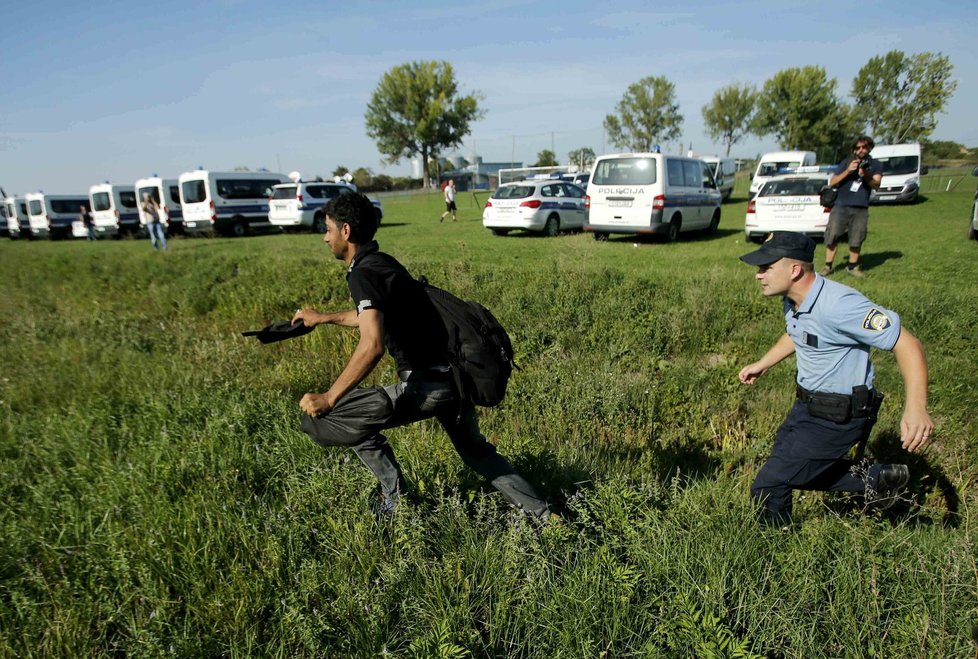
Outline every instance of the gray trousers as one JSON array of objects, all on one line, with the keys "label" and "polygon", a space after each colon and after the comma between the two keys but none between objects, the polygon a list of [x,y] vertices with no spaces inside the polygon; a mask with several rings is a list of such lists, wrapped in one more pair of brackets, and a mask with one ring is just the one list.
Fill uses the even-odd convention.
[{"label": "gray trousers", "polygon": [[466,465],[485,478],[513,505],[542,520],[549,514],[547,503],[480,432],[475,406],[467,401],[460,401],[450,374],[432,374],[401,372],[401,382],[385,387],[358,388],[344,396],[328,414],[318,417],[303,415],[302,429],[321,446],[349,446],[378,480],[385,496],[394,496],[405,491],[405,482],[400,467],[382,430],[435,417],[446,431],[455,449]]}]

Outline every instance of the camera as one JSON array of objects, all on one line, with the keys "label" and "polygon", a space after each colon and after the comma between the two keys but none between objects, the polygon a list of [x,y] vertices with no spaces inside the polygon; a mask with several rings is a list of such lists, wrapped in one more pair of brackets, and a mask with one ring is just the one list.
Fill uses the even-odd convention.
[{"label": "camera", "polygon": [[859,160],[859,162],[858,167],[864,169],[868,167],[870,163],[871,159],[868,157],[866,157]]}]

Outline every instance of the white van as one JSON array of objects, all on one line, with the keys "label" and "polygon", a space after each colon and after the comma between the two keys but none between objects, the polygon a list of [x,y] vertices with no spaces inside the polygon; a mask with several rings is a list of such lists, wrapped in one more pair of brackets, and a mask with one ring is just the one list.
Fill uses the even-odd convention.
[{"label": "white van", "polygon": [[39,192],[26,194],[25,198],[31,235],[37,237],[61,238],[71,235],[72,222],[79,217],[81,205],[89,206],[90,202],[87,196],[83,194],[73,195],[53,195]]},{"label": "white van", "polygon": [[108,182],[91,186],[89,192],[90,202],[89,206],[92,213],[94,228],[99,235],[104,235],[120,237],[123,233],[134,234],[140,229],[139,213],[134,190],[131,186],[112,185]]},{"label": "white van", "polygon": [[27,212],[26,201],[21,197],[7,196],[2,199],[2,211],[4,226],[8,236],[12,239],[16,239],[24,235],[29,235],[30,231],[29,219]]},{"label": "white van", "polygon": [[869,156],[882,164],[882,180],[879,189],[871,191],[870,203],[898,203],[902,202],[913,203],[917,200],[919,194],[920,176],[927,173],[927,168],[922,166],[922,152],[920,143],[885,145],[875,146]]},{"label": "white van", "polygon": [[717,189],[710,166],[700,159],[657,153],[623,153],[598,157],[591,173],[585,203],[587,217],[584,229],[593,233],[596,239],[604,239],[611,233],[647,233],[664,235],[671,242],[682,232],[701,229],[715,232],[720,220],[720,193]]},{"label": "white van", "polygon": [[12,239],[16,239],[23,236],[27,237],[31,237],[29,218],[26,201],[23,197],[8,196],[3,199],[3,205],[6,210],[8,236]]},{"label": "white van", "polygon": [[168,229],[170,233],[181,232],[183,227],[183,216],[179,196],[179,182],[174,179],[164,179],[160,177],[154,176],[135,181],[134,187],[138,208],[140,225],[145,229],[148,219],[142,209],[142,202],[144,194],[150,194],[160,206],[160,220]]},{"label": "white van", "polygon": [[720,192],[722,201],[728,201],[732,194],[734,188],[736,176],[736,161],[732,158],[721,158],[717,156],[703,156],[702,160],[712,167],[715,181]]},{"label": "white van", "polygon": [[753,198],[767,180],[776,175],[786,173],[789,168],[793,169],[816,165],[816,153],[811,151],[778,151],[764,154],[759,160],[755,171],[751,176],[750,192],[749,197]]},{"label": "white van", "polygon": [[288,180],[284,174],[265,172],[213,172],[205,170],[197,170],[179,175],[180,197],[184,222],[184,231],[189,234],[218,232],[226,235],[243,236],[252,228],[268,227],[269,200],[274,186]]}]

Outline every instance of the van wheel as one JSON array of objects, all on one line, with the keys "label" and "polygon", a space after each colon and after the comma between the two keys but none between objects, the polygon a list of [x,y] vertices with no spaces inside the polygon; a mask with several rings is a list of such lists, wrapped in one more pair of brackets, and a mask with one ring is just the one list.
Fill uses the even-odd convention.
[{"label": "van wheel", "polygon": [[509,231],[508,229],[502,229],[494,228],[496,229],[491,229],[492,234],[496,236],[504,236],[508,235]]},{"label": "van wheel", "polygon": [[673,218],[669,225],[666,236],[666,242],[675,242],[679,236],[681,224],[681,220],[678,216]]},{"label": "van wheel", "polygon": [[721,215],[719,210],[715,210],[709,226],[707,230],[708,234],[712,235],[716,234],[720,220],[720,215]]},{"label": "van wheel", "polygon": [[973,224],[969,227],[968,238],[971,240],[978,240],[978,232]]},{"label": "van wheel", "polygon": [[610,235],[606,232],[593,232],[593,236],[594,240],[599,241],[607,241]]},{"label": "van wheel", "polygon": [[312,226],[312,233],[322,234],[326,233],[326,227],[325,222],[324,215],[318,213],[314,218]]},{"label": "van wheel", "polygon": [[231,228],[231,235],[238,238],[246,236],[248,232],[248,225],[245,221],[240,221],[233,224]]},{"label": "van wheel", "polygon": [[551,214],[548,218],[542,233],[550,238],[558,235],[560,227],[559,217],[555,214]]}]

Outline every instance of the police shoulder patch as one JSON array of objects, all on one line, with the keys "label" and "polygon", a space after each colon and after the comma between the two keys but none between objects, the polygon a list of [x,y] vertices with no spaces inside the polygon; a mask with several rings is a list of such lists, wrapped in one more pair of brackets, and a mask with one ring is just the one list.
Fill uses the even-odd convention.
[{"label": "police shoulder patch", "polygon": [[892,323],[885,313],[876,308],[872,308],[864,318],[862,325],[863,329],[870,331],[881,331],[890,327]]}]

